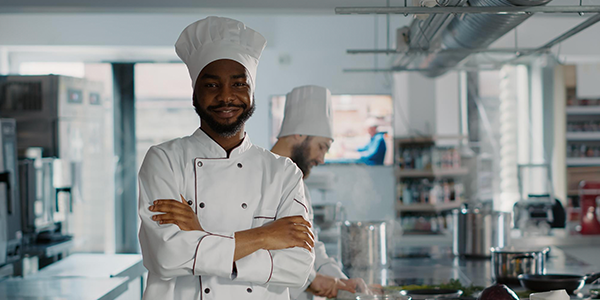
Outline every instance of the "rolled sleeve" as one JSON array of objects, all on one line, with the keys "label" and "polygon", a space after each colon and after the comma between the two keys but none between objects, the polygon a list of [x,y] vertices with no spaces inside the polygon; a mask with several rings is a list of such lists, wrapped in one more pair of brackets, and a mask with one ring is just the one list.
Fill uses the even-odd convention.
[{"label": "rolled sleeve", "polygon": [[212,275],[226,278],[230,278],[232,275],[234,254],[235,250],[235,240],[233,236],[226,236],[209,234],[201,238],[196,248],[196,252],[194,258],[194,262],[193,269],[194,275]]},{"label": "rolled sleeve", "polygon": [[272,277],[273,271],[273,257],[270,251],[261,249],[243,258],[236,261],[237,275],[234,281],[247,281],[261,283],[268,283]]},{"label": "rolled sleeve", "polygon": [[289,293],[290,291],[290,299],[294,300],[299,298],[300,295],[305,292],[307,288],[311,285],[314,280],[316,276],[316,272],[315,270],[311,270],[308,279],[304,285],[302,287],[298,288],[290,288]]}]

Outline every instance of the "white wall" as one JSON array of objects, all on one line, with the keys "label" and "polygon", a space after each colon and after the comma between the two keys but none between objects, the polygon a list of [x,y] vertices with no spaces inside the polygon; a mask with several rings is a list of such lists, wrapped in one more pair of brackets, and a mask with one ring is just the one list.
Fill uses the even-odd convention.
[{"label": "white wall", "polygon": [[414,72],[405,72],[393,74],[394,88],[393,92],[394,100],[394,132],[396,137],[402,137],[420,135],[459,135],[459,77],[457,72],[450,72],[435,78],[429,78]]},{"label": "white wall", "polygon": [[[226,15],[242,21],[263,34],[269,40],[258,69],[257,88],[255,94],[258,106],[255,114],[248,124],[247,129],[255,143],[268,148],[268,101],[270,96],[284,94],[297,85],[316,84],[326,86],[335,94],[347,93],[358,94],[391,94],[389,75],[381,73],[344,73],[343,68],[374,68],[374,57],[370,55],[346,55],[346,49],[375,49],[374,40],[379,39],[379,47],[385,47],[385,18],[380,16],[290,15]],[[176,14],[0,14],[0,44],[8,53],[8,59],[12,64],[12,72],[19,62],[29,60],[74,60],[83,59],[89,61],[126,60],[144,60],[177,61],[172,46],[183,28],[204,15]],[[408,22],[409,18],[396,18],[392,24],[395,29],[399,23]],[[380,60],[381,67],[385,65],[384,56]],[[375,27],[378,27],[378,37],[375,36]]]}]

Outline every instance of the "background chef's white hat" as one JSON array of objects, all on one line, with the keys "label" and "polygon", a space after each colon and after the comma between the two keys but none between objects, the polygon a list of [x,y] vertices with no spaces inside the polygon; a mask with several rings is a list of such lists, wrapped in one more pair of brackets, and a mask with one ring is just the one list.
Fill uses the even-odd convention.
[{"label": "background chef's white hat", "polygon": [[266,39],[259,33],[250,28],[246,27],[242,22],[227,18],[211,16],[193,23],[184,29],[174,46],[177,54],[187,66],[189,71],[192,82],[192,87],[194,87],[198,76],[204,67],[214,61],[222,59],[228,59],[236,61],[246,68],[251,78],[248,78],[252,91],[254,91],[255,81],[257,68],[260,56],[266,44]]},{"label": "background chef's white hat", "polygon": [[293,89],[286,97],[283,123],[278,138],[296,134],[314,136],[319,136],[333,139],[331,98],[331,94],[329,90],[323,87],[317,86],[302,86]]}]

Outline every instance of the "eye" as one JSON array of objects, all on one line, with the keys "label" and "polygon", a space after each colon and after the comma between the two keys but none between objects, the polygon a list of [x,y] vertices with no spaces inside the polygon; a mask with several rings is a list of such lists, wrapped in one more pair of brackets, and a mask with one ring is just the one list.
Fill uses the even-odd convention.
[{"label": "eye", "polygon": [[234,86],[239,87],[243,87],[248,86],[247,83],[241,82],[238,82],[234,83]]},{"label": "eye", "polygon": [[204,86],[208,88],[218,87],[217,86],[217,84],[213,83],[206,83]]}]

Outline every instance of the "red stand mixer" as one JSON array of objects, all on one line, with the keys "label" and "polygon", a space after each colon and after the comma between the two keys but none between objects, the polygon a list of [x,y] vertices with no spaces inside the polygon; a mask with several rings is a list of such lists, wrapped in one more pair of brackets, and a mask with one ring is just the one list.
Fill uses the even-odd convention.
[{"label": "red stand mixer", "polygon": [[600,182],[585,181],[581,181],[579,188],[581,215],[581,229],[580,233],[589,235],[596,234],[600,234],[600,222],[598,218],[597,211],[600,205]]}]

